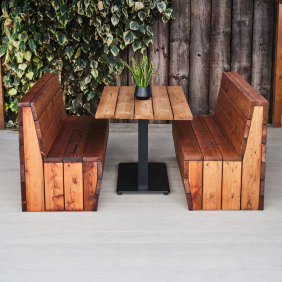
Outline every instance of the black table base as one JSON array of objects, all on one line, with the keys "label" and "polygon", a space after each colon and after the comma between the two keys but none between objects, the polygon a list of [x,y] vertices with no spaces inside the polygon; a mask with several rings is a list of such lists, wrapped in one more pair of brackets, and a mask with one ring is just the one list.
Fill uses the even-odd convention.
[{"label": "black table base", "polygon": [[117,192],[120,196],[123,193],[131,192],[134,193],[164,193],[166,196],[170,192],[167,171],[165,163],[148,163],[148,120],[138,120],[138,163],[120,163],[119,166]]},{"label": "black table base", "polygon": [[120,163],[119,166],[118,175],[117,192],[120,196],[123,193],[162,193],[166,195],[170,192],[167,171],[165,163],[148,163],[148,188],[142,188],[138,187],[138,163]]}]

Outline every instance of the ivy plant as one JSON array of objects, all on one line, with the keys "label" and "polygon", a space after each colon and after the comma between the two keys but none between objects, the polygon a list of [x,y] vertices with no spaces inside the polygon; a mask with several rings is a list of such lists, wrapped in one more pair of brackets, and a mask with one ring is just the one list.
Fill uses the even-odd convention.
[{"label": "ivy plant", "polygon": [[31,0],[27,1],[21,0],[7,0],[2,2],[1,28],[2,32],[2,44],[0,48],[0,55],[4,69],[3,81],[5,90],[5,111],[17,113],[17,102],[34,84],[44,73],[58,73],[62,88],[66,109],[72,114],[80,115],[89,113],[94,114],[95,110],[90,101],[101,94],[100,85],[114,85],[113,74],[120,75],[124,67],[122,63],[115,58],[127,46],[132,45],[133,50],[143,52],[153,41],[154,36],[151,26],[155,21],[158,14],[161,14],[163,23],[174,17],[172,8],[168,7],[168,2],[160,0],[100,0]]}]

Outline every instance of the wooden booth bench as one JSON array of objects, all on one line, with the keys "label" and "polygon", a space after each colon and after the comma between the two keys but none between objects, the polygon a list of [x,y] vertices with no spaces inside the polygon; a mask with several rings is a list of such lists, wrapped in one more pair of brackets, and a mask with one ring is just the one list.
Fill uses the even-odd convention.
[{"label": "wooden booth bench", "polygon": [[236,73],[223,73],[221,85],[214,115],[194,116],[192,121],[173,121],[173,135],[176,153],[184,185],[189,210],[263,210],[264,202],[265,172],[268,107],[268,102],[242,78]]},{"label": "wooden booth bench", "polygon": [[18,103],[19,144],[21,171],[22,211],[96,211],[98,203],[103,171],[104,162],[109,130],[109,120],[98,120],[91,116],[67,116],[65,109],[62,93],[57,74],[45,74],[38,81],[25,95]]}]

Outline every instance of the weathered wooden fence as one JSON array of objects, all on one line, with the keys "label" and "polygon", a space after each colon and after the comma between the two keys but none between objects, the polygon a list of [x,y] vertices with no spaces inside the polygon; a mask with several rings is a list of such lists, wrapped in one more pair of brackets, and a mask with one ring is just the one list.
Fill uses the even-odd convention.
[{"label": "weathered wooden fence", "polygon": [[[193,114],[203,114],[214,113],[218,93],[223,70],[237,72],[268,100],[272,101],[272,94],[274,58],[274,48],[276,15],[275,11],[276,7],[275,1],[269,0],[173,0],[171,4],[174,10],[176,19],[164,25],[160,18],[154,25],[153,29],[155,37],[154,44],[150,46],[147,53],[150,60],[154,62],[154,70],[161,74],[152,78],[151,85],[182,85]],[[119,57],[130,62],[132,57],[140,62],[142,55],[129,49],[122,52]],[[126,70],[122,75],[116,79],[118,85],[134,85],[134,81]]]}]

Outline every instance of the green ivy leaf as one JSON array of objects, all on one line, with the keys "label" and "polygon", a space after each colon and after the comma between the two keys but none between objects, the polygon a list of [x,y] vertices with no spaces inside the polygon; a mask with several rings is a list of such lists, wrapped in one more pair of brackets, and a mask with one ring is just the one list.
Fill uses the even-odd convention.
[{"label": "green ivy leaf", "polygon": [[72,99],[72,103],[71,110],[74,114],[77,113],[78,109],[79,109],[80,105],[79,101],[76,99],[74,99],[73,101]]},{"label": "green ivy leaf", "polygon": [[12,96],[17,95],[17,89],[13,88],[11,88],[8,92],[9,95]]},{"label": "green ivy leaf", "polygon": [[105,76],[102,80],[104,83],[104,84],[109,85],[110,85],[113,80],[113,77],[110,75]]},{"label": "green ivy leaf", "polygon": [[141,48],[141,43],[139,41],[135,40],[132,45],[133,49],[134,52]]},{"label": "green ivy leaf", "polygon": [[90,90],[87,96],[87,100],[89,101],[93,99],[95,96],[95,92],[92,90]]},{"label": "green ivy leaf", "polygon": [[85,78],[84,83],[85,84],[86,84],[90,83],[92,79],[92,75],[90,74]]},{"label": "green ivy leaf", "polygon": [[15,52],[15,55],[18,63],[21,64],[23,61],[24,57],[24,53],[19,52]]},{"label": "green ivy leaf", "polygon": [[138,12],[138,16],[141,21],[144,21],[145,17],[145,15],[143,11],[139,11],[141,12]]},{"label": "green ivy leaf", "polygon": [[25,71],[27,67],[27,64],[23,63],[24,64],[19,64],[18,67],[18,69]]},{"label": "green ivy leaf", "polygon": [[32,56],[32,53],[30,51],[26,51],[28,52],[23,53],[23,57],[26,61],[30,61]]},{"label": "green ivy leaf", "polygon": [[105,54],[103,54],[99,57],[98,62],[107,64],[108,62],[108,56]]},{"label": "green ivy leaf", "polygon": [[58,41],[58,44],[61,45],[65,45],[67,42],[68,41],[67,38],[66,34],[65,34],[62,32],[58,31],[57,33],[56,31],[56,37]]},{"label": "green ivy leaf", "polygon": [[81,49],[82,49],[83,52],[87,54],[89,51],[91,47],[90,44],[84,44]]},{"label": "green ivy leaf", "polygon": [[73,33],[72,38],[75,39],[75,40],[80,42],[80,33],[77,31]]},{"label": "green ivy leaf", "polygon": [[21,41],[19,45],[19,50],[21,51],[25,51],[26,49],[26,45],[24,41]]},{"label": "green ivy leaf", "polygon": [[[18,39],[21,41],[27,42],[26,41],[28,40],[28,36],[27,32],[23,31],[25,32],[22,32],[22,33],[18,35]],[[4,42],[4,39],[3,40]]]},{"label": "green ivy leaf", "polygon": [[68,21],[68,18],[66,14],[62,14],[64,15],[59,15],[58,20],[63,26],[67,26],[66,25]]},{"label": "green ivy leaf", "polygon": [[133,33],[130,29],[128,32],[127,30],[124,34],[123,32],[123,36],[125,44],[125,45],[129,45],[130,44],[134,41],[136,37],[134,33],[134,31]]},{"label": "green ivy leaf", "polygon": [[144,4],[141,2],[135,2],[135,9],[138,10],[143,9],[144,8]]},{"label": "green ivy leaf", "polygon": [[119,52],[119,48],[115,45],[114,44],[111,48],[111,53],[114,55],[112,56],[117,56]]},{"label": "green ivy leaf", "polygon": [[97,69],[92,69],[91,72],[92,76],[96,79],[97,78],[99,74]]},{"label": "green ivy leaf", "polygon": [[146,30],[146,29],[144,24],[140,25],[139,25],[138,29],[141,33],[145,34]]},{"label": "green ivy leaf", "polygon": [[133,21],[131,21],[129,25],[131,30],[138,30],[138,23]]},{"label": "green ivy leaf", "polygon": [[132,0],[126,0],[129,7],[132,7],[134,5],[134,1]]},{"label": "green ivy leaf", "polygon": [[66,49],[66,53],[69,59],[71,60],[72,55],[73,57],[74,50],[72,46],[67,46]]},{"label": "green ivy leaf", "polygon": [[28,72],[26,75],[26,77],[30,80],[32,80],[34,75],[34,72]]},{"label": "green ivy leaf", "polygon": [[153,36],[153,31],[151,27],[149,26],[148,25],[146,29],[149,35]]},{"label": "green ivy leaf", "polygon": [[111,18],[111,23],[112,21],[113,26],[115,26],[119,23],[119,19],[115,13]]},{"label": "green ivy leaf", "polygon": [[62,5],[61,4],[60,9],[61,14],[65,14],[68,10],[67,6],[66,5]]},{"label": "green ivy leaf", "polygon": [[107,44],[104,44],[103,50],[104,48],[104,53],[108,54],[109,52],[109,48]]},{"label": "green ivy leaf", "polygon": [[159,12],[159,13],[163,13],[166,9],[166,3],[163,1],[159,3],[157,3],[157,8]]},{"label": "green ivy leaf", "polygon": [[35,40],[38,44],[42,45],[42,37],[41,33],[36,33],[35,36]]},{"label": "green ivy leaf", "polygon": [[36,44],[34,39],[29,39],[28,43],[31,50],[35,55],[37,55]]}]

